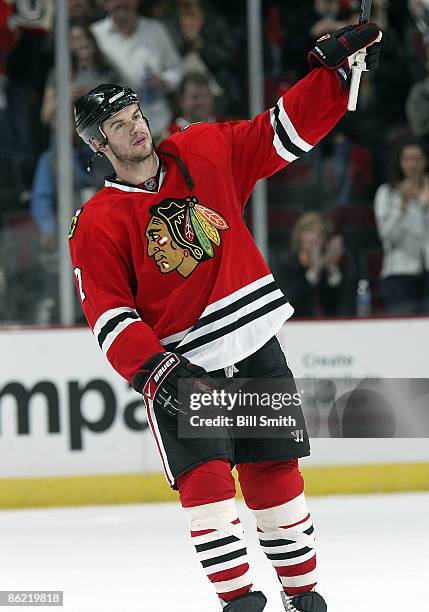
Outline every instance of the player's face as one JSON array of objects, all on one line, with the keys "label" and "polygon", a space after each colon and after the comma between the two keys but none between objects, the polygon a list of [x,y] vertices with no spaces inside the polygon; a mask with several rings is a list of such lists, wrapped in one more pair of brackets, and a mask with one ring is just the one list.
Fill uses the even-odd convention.
[{"label": "player's face", "polygon": [[143,162],[153,154],[153,141],[147,124],[137,104],[133,104],[126,107],[103,123],[103,130],[107,137],[108,141],[108,146],[118,161],[124,164]]}]

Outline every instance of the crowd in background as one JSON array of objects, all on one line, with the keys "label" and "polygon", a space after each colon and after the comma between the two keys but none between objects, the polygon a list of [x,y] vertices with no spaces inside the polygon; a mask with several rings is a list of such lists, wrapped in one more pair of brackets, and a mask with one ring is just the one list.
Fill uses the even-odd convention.
[{"label": "crowd in background", "polygon": [[[378,70],[363,77],[357,113],[348,113],[329,136],[311,152],[268,180],[270,265],[299,317],[429,313],[429,178],[427,171],[429,140],[429,20],[426,31],[425,13],[412,11],[419,4],[402,0],[373,0],[373,18],[384,28],[383,50]],[[129,85],[138,93],[156,142],[196,121],[221,121],[248,116],[246,0],[89,0],[68,0],[72,102],[103,81]],[[54,0],[24,1],[0,0],[0,324],[46,324],[58,322],[58,262],[56,208],[56,75],[55,71]],[[307,73],[306,55],[320,35],[357,22],[360,2],[353,0],[263,0],[266,108],[273,106],[279,96]],[[111,169],[105,158],[96,158],[91,174],[85,171],[91,151],[73,134],[73,171],[76,208],[100,187]],[[251,207],[247,215],[251,226]]]}]

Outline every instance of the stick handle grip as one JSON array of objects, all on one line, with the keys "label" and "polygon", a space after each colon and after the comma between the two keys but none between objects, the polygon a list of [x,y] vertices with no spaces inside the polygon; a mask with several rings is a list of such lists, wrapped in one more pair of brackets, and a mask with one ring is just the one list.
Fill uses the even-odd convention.
[{"label": "stick handle grip", "polygon": [[362,72],[362,69],[358,66],[352,66],[352,74],[350,88],[349,92],[348,105],[347,107],[349,111],[355,111],[357,106],[357,102]]}]

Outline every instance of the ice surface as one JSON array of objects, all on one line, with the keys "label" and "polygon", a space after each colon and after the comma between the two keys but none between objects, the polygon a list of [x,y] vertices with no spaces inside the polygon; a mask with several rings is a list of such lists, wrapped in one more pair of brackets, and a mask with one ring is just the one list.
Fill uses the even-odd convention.
[{"label": "ice surface", "polygon": [[[220,612],[217,600],[196,559],[187,532],[186,518],[177,504],[11,511],[0,512],[0,590],[64,590],[64,609],[68,612]],[[405,610],[429,611],[429,493],[374,496],[314,498],[308,500],[316,526],[320,578],[319,589],[327,599],[329,612],[401,612]],[[252,515],[240,504],[240,513],[248,535],[249,553],[254,575],[255,588],[261,588],[270,599],[265,612],[282,612],[278,584],[272,569],[258,547]],[[34,607],[21,607],[17,610],[42,610]]]}]

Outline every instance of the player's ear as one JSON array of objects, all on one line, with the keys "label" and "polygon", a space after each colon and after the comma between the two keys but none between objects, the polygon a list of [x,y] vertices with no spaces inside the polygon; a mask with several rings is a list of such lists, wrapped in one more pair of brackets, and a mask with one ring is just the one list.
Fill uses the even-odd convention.
[{"label": "player's ear", "polygon": [[91,146],[98,152],[101,153],[106,153],[109,149],[108,145],[102,145],[98,139],[93,137],[90,141]]}]

